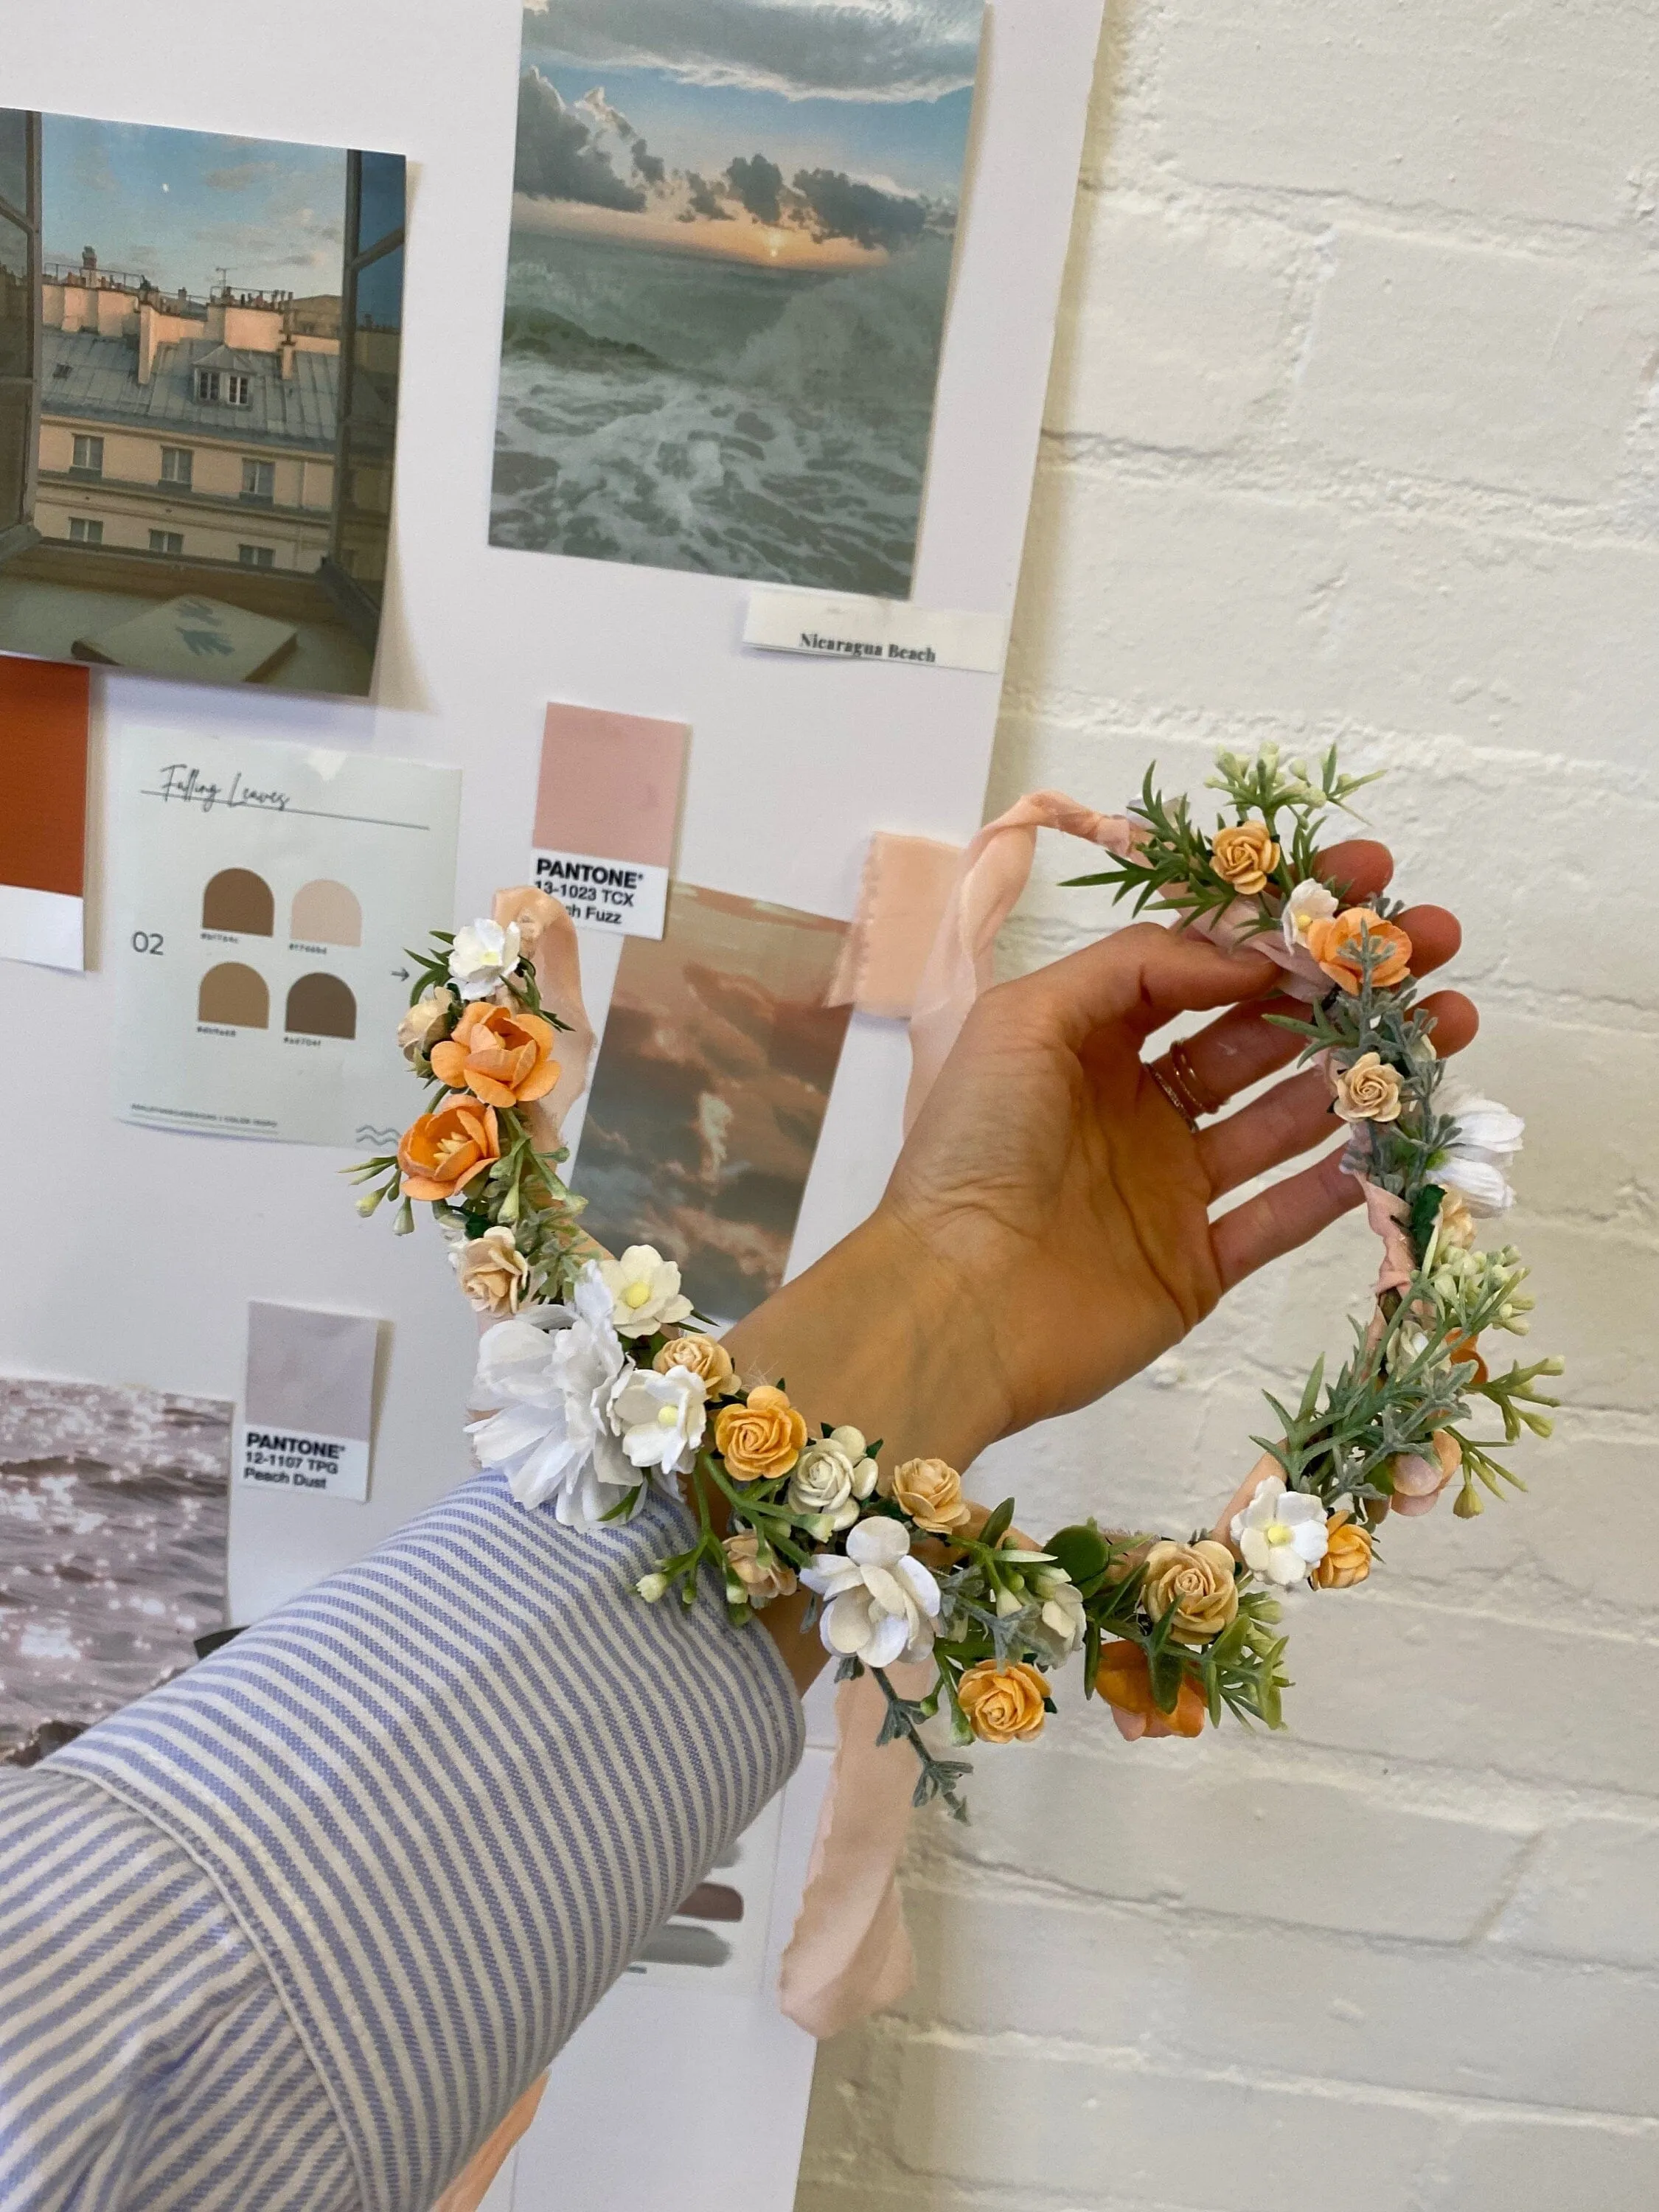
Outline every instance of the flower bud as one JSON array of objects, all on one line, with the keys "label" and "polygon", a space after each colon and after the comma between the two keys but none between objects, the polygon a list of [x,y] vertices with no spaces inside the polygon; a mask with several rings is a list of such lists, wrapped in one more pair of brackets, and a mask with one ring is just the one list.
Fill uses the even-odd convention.
[{"label": "flower bud", "polygon": [[1022,1598],[1006,1587],[999,1589],[996,1597],[996,1612],[1000,1617],[1006,1617],[1019,1612],[1022,1607]]},{"label": "flower bud", "polygon": [[653,1571],[645,1576],[635,1583],[635,1593],[647,1603],[654,1603],[665,1595],[669,1587],[668,1577],[662,1573]]},{"label": "flower bud", "polygon": [[375,1212],[384,1200],[386,1194],[384,1188],[367,1193],[356,1202],[356,1209],[362,1218],[368,1218]]}]

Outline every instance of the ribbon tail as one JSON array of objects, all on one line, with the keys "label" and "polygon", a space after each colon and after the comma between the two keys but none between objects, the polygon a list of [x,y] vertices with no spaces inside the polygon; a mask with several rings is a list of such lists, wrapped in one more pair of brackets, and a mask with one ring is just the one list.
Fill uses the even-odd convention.
[{"label": "ribbon tail", "polygon": [[497,891],[493,904],[493,918],[501,925],[517,924],[526,955],[532,960],[544,1009],[566,1026],[558,1032],[555,1050],[562,1073],[550,1096],[523,1109],[538,1150],[550,1153],[560,1150],[562,1125],[586,1089],[596,1040],[582,995],[579,939],[568,912],[558,900],[534,888],[522,887]]}]

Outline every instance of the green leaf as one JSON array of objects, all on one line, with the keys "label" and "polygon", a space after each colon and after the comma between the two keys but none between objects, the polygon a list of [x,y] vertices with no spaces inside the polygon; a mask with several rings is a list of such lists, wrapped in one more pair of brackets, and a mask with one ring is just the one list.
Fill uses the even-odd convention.
[{"label": "green leaf", "polygon": [[1016,1502],[1012,1497],[1001,1503],[991,1515],[977,1540],[986,1546],[995,1547],[1012,1522]]},{"label": "green leaf", "polygon": [[1091,1523],[1066,1527],[1048,1540],[1047,1551],[1075,1584],[1083,1585],[1103,1574],[1109,1559],[1109,1548],[1097,1527]]}]

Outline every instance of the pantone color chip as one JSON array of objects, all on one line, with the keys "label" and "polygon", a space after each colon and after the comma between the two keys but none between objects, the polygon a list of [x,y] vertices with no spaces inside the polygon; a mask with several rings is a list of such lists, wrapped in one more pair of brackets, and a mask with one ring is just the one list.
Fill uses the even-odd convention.
[{"label": "pantone color chip", "polygon": [[690,731],[684,725],[556,703],[547,712],[534,832],[533,878],[538,886],[560,899],[578,926],[654,939],[663,936]]},{"label": "pantone color chip", "polygon": [[21,658],[0,658],[0,956],[70,970],[84,968],[83,888],[88,717],[88,677],[86,670]]},{"label": "pantone color chip", "polygon": [[258,1302],[250,1304],[244,1408],[236,1432],[236,1480],[247,1487],[366,1499],[369,1476],[374,1375],[380,1323],[373,1318]]}]

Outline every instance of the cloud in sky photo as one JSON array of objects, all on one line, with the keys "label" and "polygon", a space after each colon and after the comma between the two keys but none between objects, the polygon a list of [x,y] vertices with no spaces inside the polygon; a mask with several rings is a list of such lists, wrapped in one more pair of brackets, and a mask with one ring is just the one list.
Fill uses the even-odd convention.
[{"label": "cloud in sky photo", "polygon": [[224,269],[237,291],[322,294],[340,290],[346,159],[342,149],[55,115],[43,117],[41,155],[45,253],[49,259],[79,262],[83,247],[93,246],[102,265],[149,276],[156,288],[206,297]]},{"label": "cloud in sky photo", "polygon": [[971,114],[982,11],[979,0],[544,0],[526,9],[492,538],[504,545],[896,595],[908,591]]}]

